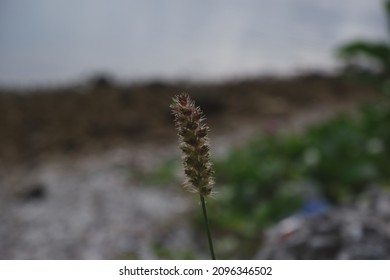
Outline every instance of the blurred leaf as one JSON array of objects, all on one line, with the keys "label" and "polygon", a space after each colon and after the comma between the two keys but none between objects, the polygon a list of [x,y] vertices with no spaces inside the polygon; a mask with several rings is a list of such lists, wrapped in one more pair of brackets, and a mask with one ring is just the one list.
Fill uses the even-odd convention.
[{"label": "blurred leaf", "polygon": [[390,48],[388,43],[380,42],[376,43],[372,42],[356,41],[345,45],[339,48],[339,53],[342,57],[347,58],[354,58],[360,55],[363,55],[369,58],[375,59],[379,63],[384,65],[385,69],[389,69],[390,63]]},{"label": "blurred leaf", "polygon": [[[358,79],[371,85],[388,95],[390,95],[390,45],[389,41],[383,42],[371,42],[363,40],[357,40],[359,41],[354,41],[341,46],[337,51],[339,56],[347,62],[347,72]],[[390,1],[386,0],[384,3],[384,9],[386,13],[388,25],[388,31],[390,36]]]}]

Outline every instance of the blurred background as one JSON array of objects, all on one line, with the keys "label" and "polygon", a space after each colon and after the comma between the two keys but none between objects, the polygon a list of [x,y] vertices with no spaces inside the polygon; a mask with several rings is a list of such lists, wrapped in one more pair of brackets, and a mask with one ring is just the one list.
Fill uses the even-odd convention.
[{"label": "blurred background", "polygon": [[210,132],[211,150],[216,173],[215,197],[207,202],[217,258],[226,259],[390,259],[390,126],[389,96],[390,92],[390,1],[342,0],[220,1],[170,0],[130,1],[116,0],[48,1],[0,0],[0,259],[208,259],[207,243],[198,199],[181,188],[184,177],[173,119],[169,107],[173,96],[184,91],[189,93],[206,114]]}]

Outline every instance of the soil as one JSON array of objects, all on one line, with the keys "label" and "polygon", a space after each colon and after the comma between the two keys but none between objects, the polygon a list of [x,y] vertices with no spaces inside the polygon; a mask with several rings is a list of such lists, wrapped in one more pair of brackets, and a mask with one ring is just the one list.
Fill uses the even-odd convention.
[{"label": "soil", "polygon": [[151,143],[157,145],[165,145],[176,142],[176,134],[169,107],[173,96],[184,91],[188,92],[205,113],[212,131],[212,136],[229,135],[238,135],[248,127],[255,130],[270,130],[285,126],[293,120],[309,122],[330,114],[335,111],[347,110],[362,102],[380,100],[379,93],[361,84],[338,77],[330,77],[313,75],[281,80],[269,78],[256,79],[215,84],[198,85],[186,83],[169,83],[157,82],[128,86],[116,86],[100,80],[85,86],[76,86],[60,89],[45,89],[25,91],[0,91],[0,126],[2,130],[0,137],[0,159],[8,163],[34,160],[53,155],[76,155],[87,152],[105,151],[114,147],[133,147],[140,144]]}]

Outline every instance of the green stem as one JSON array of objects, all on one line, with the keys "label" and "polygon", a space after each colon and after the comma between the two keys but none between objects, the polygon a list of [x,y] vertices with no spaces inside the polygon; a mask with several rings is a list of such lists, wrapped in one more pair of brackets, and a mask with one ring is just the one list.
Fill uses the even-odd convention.
[{"label": "green stem", "polygon": [[206,207],[205,203],[205,199],[204,199],[203,195],[200,195],[200,198],[202,206],[203,214],[205,222],[207,232],[209,248],[212,260],[216,260],[214,252],[213,244],[210,231],[208,219]]}]

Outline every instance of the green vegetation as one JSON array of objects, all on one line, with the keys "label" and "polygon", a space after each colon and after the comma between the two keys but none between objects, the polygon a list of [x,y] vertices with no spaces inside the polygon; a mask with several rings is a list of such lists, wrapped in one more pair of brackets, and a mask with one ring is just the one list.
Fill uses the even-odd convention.
[{"label": "green vegetation", "polygon": [[[348,62],[349,73],[361,80],[366,82],[376,87],[388,95],[390,95],[390,41],[380,42],[371,42],[363,40],[358,40],[353,42],[346,44],[339,48],[338,52],[341,57]],[[388,31],[390,36],[390,0],[383,1],[388,23]]]},{"label": "green vegetation", "polygon": [[[390,130],[388,126],[390,119],[390,110],[386,108],[378,108],[371,106],[366,106],[361,109],[361,114],[355,118],[341,115],[321,124],[311,127],[304,134],[279,136],[273,135],[264,135],[242,147],[231,151],[227,157],[216,162],[216,172],[219,192],[217,207],[213,210],[215,219],[213,224],[241,235],[245,235],[238,244],[242,245],[248,242],[248,249],[263,228],[295,212],[301,207],[304,200],[308,195],[317,192],[316,196],[324,198],[331,204],[337,204],[343,201],[352,199],[373,184],[384,186],[389,185],[390,175]],[[245,257],[249,257],[250,251],[243,253]],[[230,253],[236,252],[241,249],[234,248]]]},{"label": "green vegetation", "polygon": [[304,134],[279,136],[273,135],[264,135],[245,146],[230,153],[227,158],[216,162],[217,181],[233,187],[234,199],[243,200],[238,207],[243,208],[253,206],[252,200],[258,202],[258,199],[268,200],[280,192],[279,188],[287,182],[307,180],[313,181],[320,186],[321,193],[332,203],[340,203],[346,195],[356,195],[369,183],[373,181],[383,181],[389,176],[390,152],[386,145],[390,140],[390,132],[388,125],[390,114],[387,108],[379,108],[371,106],[364,106],[361,110],[361,114],[355,118],[341,115],[323,123],[309,128]]}]

